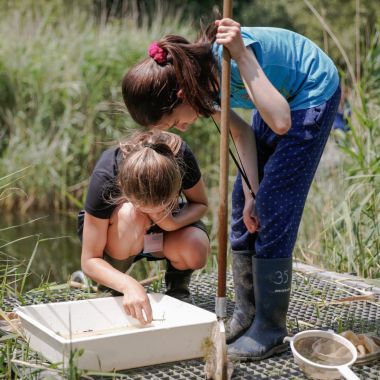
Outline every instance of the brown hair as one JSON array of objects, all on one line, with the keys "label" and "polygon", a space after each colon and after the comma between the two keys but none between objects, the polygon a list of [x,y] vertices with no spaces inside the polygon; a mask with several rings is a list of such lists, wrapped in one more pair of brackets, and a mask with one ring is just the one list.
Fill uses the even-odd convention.
[{"label": "brown hair", "polygon": [[144,206],[157,206],[176,203],[178,197],[181,189],[182,177],[181,163],[176,155],[181,145],[181,141],[180,137],[171,133],[165,132],[148,131],[136,133],[132,138],[120,145],[123,155],[123,160],[119,170],[118,181],[123,195],[123,199]]},{"label": "brown hair", "polygon": [[[163,63],[157,62],[153,57],[148,57],[130,69],[125,75],[122,82],[122,90],[124,101],[130,114],[135,121],[141,125],[149,127],[157,123],[163,116],[172,112],[174,108],[182,102],[188,103],[199,115],[210,116],[214,110],[214,103],[219,95],[219,84],[217,74],[217,70],[212,51],[212,43],[214,39],[208,28],[195,43],[191,43],[181,36],[173,35],[168,35],[157,41],[157,45],[167,53],[166,59]],[[176,95],[181,88],[184,97],[180,100]]]}]

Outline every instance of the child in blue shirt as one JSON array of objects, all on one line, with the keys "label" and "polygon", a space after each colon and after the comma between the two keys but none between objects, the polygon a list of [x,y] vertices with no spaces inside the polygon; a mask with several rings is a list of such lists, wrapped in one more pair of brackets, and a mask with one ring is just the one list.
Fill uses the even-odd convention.
[{"label": "child in blue shirt", "polygon": [[221,19],[209,27],[197,42],[191,43],[181,36],[169,35],[150,45],[148,57],[131,69],[124,77],[122,87],[124,100],[132,117],[142,125],[163,130],[175,128],[183,132],[200,116],[211,116],[219,122],[221,113],[216,105],[220,98],[221,55],[223,47],[227,48],[231,56],[231,108],[248,108],[253,110],[252,125],[248,125],[236,113],[231,112],[231,131],[256,201],[238,173],[232,196],[231,246],[233,255],[233,273],[235,289],[235,311],[227,326],[228,355],[233,359],[246,360],[260,360],[287,349],[282,340],[287,335],[286,318],[290,297],[292,266],[292,253],[307,195],[330,131],[340,99],[340,88],[337,70],[329,57],[310,40],[292,31],[275,28],[245,28],[232,19]]}]

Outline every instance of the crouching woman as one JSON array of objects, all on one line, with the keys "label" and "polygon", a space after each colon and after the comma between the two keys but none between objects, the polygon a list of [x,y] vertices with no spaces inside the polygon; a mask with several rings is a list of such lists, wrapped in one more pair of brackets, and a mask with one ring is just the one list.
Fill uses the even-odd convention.
[{"label": "crouching woman", "polygon": [[144,287],[136,280],[126,273],[132,263],[144,257],[150,260],[167,259],[167,270],[165,276],[167,294],[180,299],[185,299],[190,296],[189,285],[192,271],[205,266],[210,249],[209,239],[204,225],[200,220],[207,210],[207,199],[205,187],[197,161],[188,145],[178,136],[170,132],[139,132],[118,147],[109,149],[104,152],[97,163],[91,177],[84,209],[78,216],[78,232],[82,240],[81,266],[84,273],[107,289],[111,289],[115,293],[123,296],[123,303],[126,313],[137,319],[143,324],[150,323],[152,319],[152,309]]}]

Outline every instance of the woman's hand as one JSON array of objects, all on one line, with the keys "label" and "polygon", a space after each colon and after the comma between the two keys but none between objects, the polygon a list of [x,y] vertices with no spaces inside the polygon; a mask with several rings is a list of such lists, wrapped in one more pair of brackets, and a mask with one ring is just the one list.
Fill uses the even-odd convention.
[{"label": "woman's hand", "polygon": [[217,26],[216,43],[220,44],[224,46],[228,49],[230,53],[232,58],[236,61],[238,60],[240,55],[245,52],[245,46],[241,37],[240,24],[234,20],[227,18],[225,18],[220,20],[216,20],[215,23]]},{"label": "woman's hand", "polygon": [[255,199],[252,197],[245,201],[245,204],[243,212],[243,220],[245,225],[247,229],[250,233],[253,233],[259,230],[260,224],[259,225],[259,220],[256,213],[256,204]]},{"label": "woman's hand", "polygon": [[134,279],[129,277],[124,291],[123,304],[125,310],[127,314],[139,320],[142,325],[148,324],[152,322],[152,310],[149,299],[145,290],[143,286]]}]

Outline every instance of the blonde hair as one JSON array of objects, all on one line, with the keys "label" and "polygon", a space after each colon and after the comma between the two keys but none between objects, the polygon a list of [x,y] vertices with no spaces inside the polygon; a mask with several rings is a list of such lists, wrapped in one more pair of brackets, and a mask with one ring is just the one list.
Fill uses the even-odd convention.
[{"label": "blonde hair", "polygon": [[170,205],[171,207],[176,204],[181,190],[182,180],[182,162],[176,156],[181,146],[181,141],[180,137],[168,132],[147,131],[137,133],[130,139],[126,142],[119,144],[123,155],[123,161],[119,168],[118,180],[124,200],[144,206],[153,206]]}]

